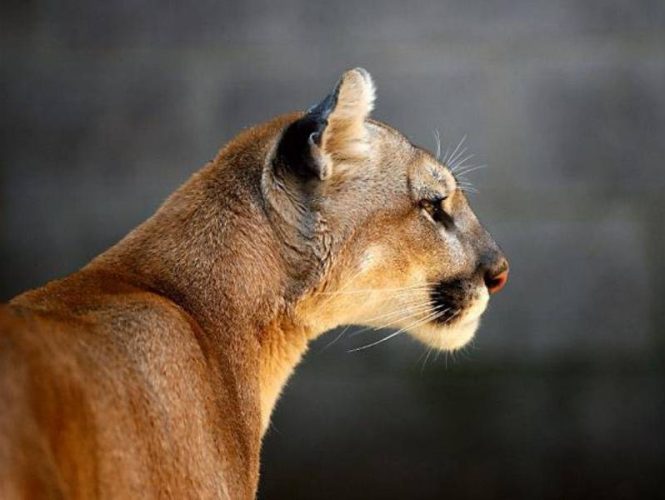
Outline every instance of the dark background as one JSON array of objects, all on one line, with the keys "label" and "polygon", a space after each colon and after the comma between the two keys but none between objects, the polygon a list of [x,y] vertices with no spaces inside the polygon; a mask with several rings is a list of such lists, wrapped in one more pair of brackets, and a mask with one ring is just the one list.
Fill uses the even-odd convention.
[{"label": "dark background", "polygon": [[432,148],[435,127],[449,144],[466,134],[477,161],[490,167],[470,175],[480,192],[471,198],[477,212],[504,248],[512,263],[511,282],[492,303],[472,348],[423,363],[425,348],[402,336],[367,351],[346,353],[376,336],[344,337],[326,350],[335,333],[318,340],[286,390],[265,441],[261,499],[578,498],[651,498],[665,488],[665,197],[665,5],[664,1],[468,0],[316,2],[310,0],[176,3],[154,0],[74,2],[4,0],[0,12],[0,300],[75,270],[152,213],[162,200],[242,128],[284,112],[306,108],[327,93],[343,70],[361,64],[374,75],[379,90],[375,116],[397,127],[415,142]]}]

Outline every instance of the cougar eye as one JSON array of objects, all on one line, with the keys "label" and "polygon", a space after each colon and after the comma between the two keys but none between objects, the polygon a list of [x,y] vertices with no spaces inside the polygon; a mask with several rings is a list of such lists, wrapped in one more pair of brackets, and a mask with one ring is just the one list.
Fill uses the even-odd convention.
[{"label": "cougar eye", "polygon": [[443,225],[449,230],[454,224],[452,217],[445,211],[443,205],[447,197],[441,197],[434,199],[426,199],[421,201],[420,204],[421,208],[424,209],[435,222]]}]

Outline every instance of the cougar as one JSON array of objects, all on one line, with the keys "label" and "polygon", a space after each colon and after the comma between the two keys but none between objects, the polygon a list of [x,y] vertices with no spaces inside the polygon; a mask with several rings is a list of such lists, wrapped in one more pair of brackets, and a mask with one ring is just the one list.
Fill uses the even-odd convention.
[{"label": "cougar", "polygon": [[464,184],[451,168],[454,158],[442,161],[389,126],[369,118],[376,90],[368,72],[359,68],[345,72],[331,93],[308,111],[284,115],[242,132],[163,203],[154,215],[76,273],[20,295],[0,307],[0,498],[254,498],[257,489],[261,442],[280,392],[312,340],[340,324],[390,325],[439,350],[456,350],[472,339],[491,294],[504,287],[509,269],[504,255],[469,207]]}]

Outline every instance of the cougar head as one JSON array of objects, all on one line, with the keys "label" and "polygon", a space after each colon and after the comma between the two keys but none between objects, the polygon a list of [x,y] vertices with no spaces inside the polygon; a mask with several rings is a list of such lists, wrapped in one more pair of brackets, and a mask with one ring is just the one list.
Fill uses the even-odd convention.
[{"label": "cougar head", "polygon": [[445,161],[439,161],[435,155],[411,143],[404,135],[387,125],[369,118],[375,99],[375,87],[368,71],[358,68],[345,72],[332,92],[319,103],[286,124],[275,141],[264,167],[262,189],[276,229],[288,243],[292,279],[297,283],[297,314],[317,334],[343,324],[356,324],[391,328],[406,332],[437,349],[452,350],[464,345],[473,337],[491,294],[500,290],[507,281],[508,264],[501,250],[481,224],[470,206],[461,182]]}]

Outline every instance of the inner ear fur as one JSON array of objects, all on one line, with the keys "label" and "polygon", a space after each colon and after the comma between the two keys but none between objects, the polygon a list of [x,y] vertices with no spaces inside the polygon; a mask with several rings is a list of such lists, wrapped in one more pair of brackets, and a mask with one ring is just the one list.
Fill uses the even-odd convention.
[{"label": "inner ear fur", "polygon": [[308,178],[315,177],[323,181],[333,174],[333,165],[340,161],[366,158],[369,148],[367,131],[365,121],[373,109],[375,97],[375,88],[370,74],[362,68],[355,68],[344,73],[332,92],[319,103],[311,108],[300,118],[288,126],[282,136],[276,154],[276,160],[301,177]]}]

